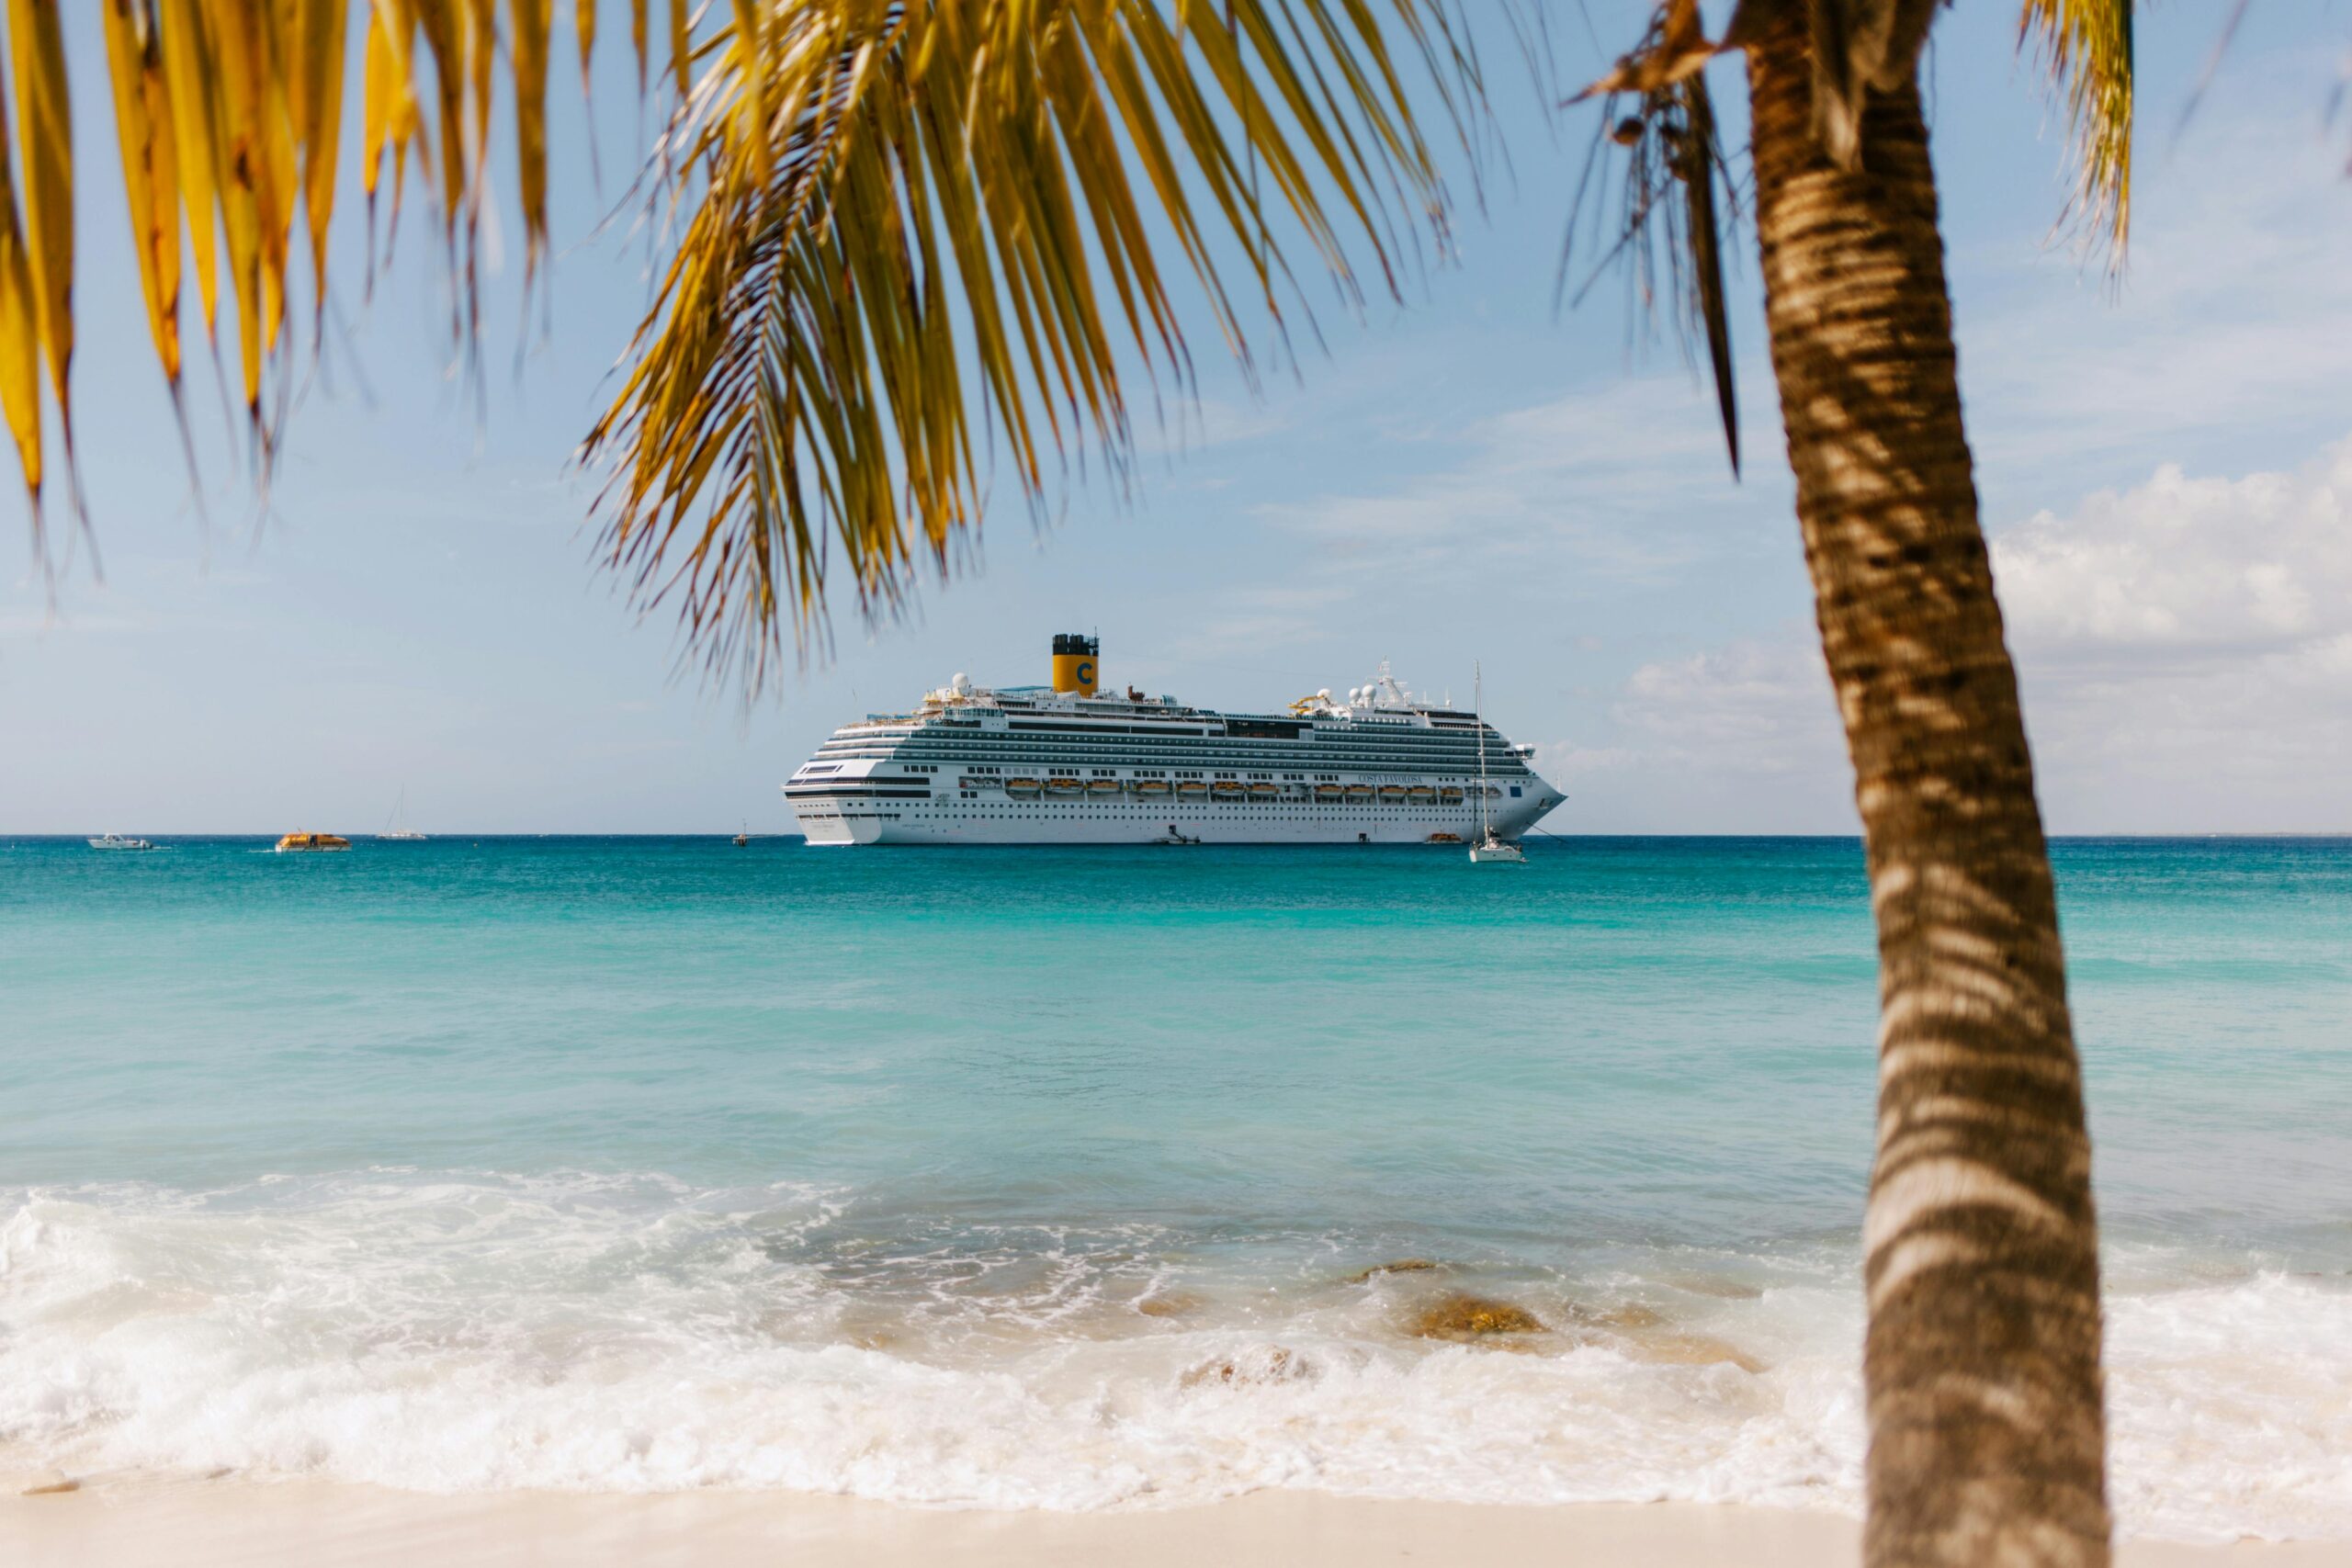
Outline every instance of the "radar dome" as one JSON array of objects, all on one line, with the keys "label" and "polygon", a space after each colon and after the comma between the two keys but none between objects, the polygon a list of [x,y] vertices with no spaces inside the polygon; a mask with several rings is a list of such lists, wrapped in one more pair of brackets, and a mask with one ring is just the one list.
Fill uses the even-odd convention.
[{"label": "radar dome", "polygon": [[969,694],[971,687],[968,676],[966,672],[957,671],[952,678],[951,688],[957,695],[966,695]]}]

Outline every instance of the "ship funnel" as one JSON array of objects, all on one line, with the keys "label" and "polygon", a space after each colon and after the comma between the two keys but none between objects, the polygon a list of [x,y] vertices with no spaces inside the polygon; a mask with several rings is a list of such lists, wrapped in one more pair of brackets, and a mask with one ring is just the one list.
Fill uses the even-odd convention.
[{"label": "ship funnel", "polygon": [[1053,639],[1052,678],[1055,692],[1093,695],[1099,687],[1099,638],[1084,634],[1056,634]]}]

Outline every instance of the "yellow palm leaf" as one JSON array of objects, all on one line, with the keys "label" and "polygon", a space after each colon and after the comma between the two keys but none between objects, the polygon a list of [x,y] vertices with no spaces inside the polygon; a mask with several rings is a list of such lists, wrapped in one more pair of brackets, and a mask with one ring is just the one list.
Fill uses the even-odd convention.
[{"label": "yellow palm leaf", "polygon": [[218,83],[199,0],[159,0],[160,40],[175,145],[182,204],[187,225],[201,310],[209,338],[216,333],[219,248],[215,231],[219,166],[215,90]]},{"label": "yellow palm leaf", "polygon": [[551,0],[510,0],[510,59],[514,80],[518,180],[526,234],[526,283],[534,276],[548,243],[546,98],[552,17]]},{"label": "yellow palm leaf", "polygon": [[181,240],[177,162],[173,122],[155,13],[147,0],[106,0],[104,21],[127,200],[152,338],[175,400],[180,374],[179,305]]},{"label": "yellow palm leaf", "polygon": [[[1397,258],[1391,201],[1401,193],[1409,218],[1442,216],[1448,203],[1390,52],[1397,38],[1440,73],[1442,17],[1421,0],[1092,0],[741,1],[722,38],[713,33],[672,141],[702,186],[616,400],[582,447],[587,459],[608,468],[606,550],[643,604],[673,597],[707,668],[758,686],[786,639],[822,638],[828,570],[837,560],[869,614],[897,605],[919,566],[944,571],[955,536],[978,515],[991,441],[1034,502],[1080,443],[1124,477],[1134,459],[1128,360],[1184,381],[1190,364],[1156,235],[1169,233],[1229,345],[1251,354],[1245,298],[1279,331],[1296,304],[1282,228],[1297,233],[1350,289],[1350,251],[1366,247],[1387,278]],[[1237,246],[1250,284],[1232,292],[1217,256]]]},{"label": "yellow palm leaf", "polygon": [[348,0],[299,0],[288,92],[292,135],[301,165],[302,197],[311,246],[317,311],[323,311],[327,289],[327,242],[336,187]]},{"label": "yellow palm leaf", "polygon": [[74,345],[73,290],[74,243],[71,113],[56,0],[9,0],[10,36],[18,112],[18,137],[25,178],[25,212],[37,325],[62,428],[70,446],[69,376]]},{"label": "yellow palm leaf", "polygon": [[2076,186],[2071,215],[2119,262],[2128,239],[2132,137],[2134,114],[2134,46],[2132,0],[2025,0],[2020,19],[2021,43],[2037,44],[2053,86],[2064,95],[2075,151]]},{"label": "yellow palm leaf", "polygon": [[16,197],[5,86],[0,86],[0,412],[5,412],[17,452],[30,505],[35,547],[40,547],[43,457],[40,398],[40,346],[36,290]]}]

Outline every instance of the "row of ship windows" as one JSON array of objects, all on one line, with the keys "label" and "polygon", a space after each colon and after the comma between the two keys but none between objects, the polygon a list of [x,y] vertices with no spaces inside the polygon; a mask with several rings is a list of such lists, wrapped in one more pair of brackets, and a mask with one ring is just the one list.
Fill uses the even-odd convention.
[{"label": "row of ship windows", "polygon": [[[978,773],[1003,770],[975,763],[974,757],[988,757],[1001,764],[1051,766],[1061,761],[1074,767],[1104,760],[1101,752],[1075,752],[1057,747],[1054,752],[947,752],[903,748],[832,748],[829,745],[815,753],[830,765],[858,759],[866,761],[902,761],[910,757],[935,757]],[[1375,761],[1391,761],[1420,770],[1450,763],[1464,769],[1477,764],[1477,751],[1453,757],[1366,753],[1363,757],[1332,757],[1323,764],[1360,770]],[[1222,752],[1213,757],[1200,757],[1201,766],[1271,766],[1264,777],[1301,778],[1301,773],[1284,773],[1281,764],[1298,765],[1298,757],[1258,757],[1242,752]],[[1490,752],[1486,768],[1498,774],[1520,769],[1520,758],[1513,752]],[[910,763],[913,770],[935,774],[939,765]],[[1150,761],[1190,761],[1187,757],[1150,757]],[[1134,748],[1118,748],[1114,755],[1135,757]]]},{"label": "row of ship windows", "polygon": [[[1065,758],[1089,762],[1103,760],[1103,752],[993,749],[947,750],[908,748],[823,749],[816,755],[822,761],[934,759],[980,771],[975,758],[1014,763]],[[1266,766],[1274,771],[1301,765],[1299,759],[1265,759],[1217,753],[1200,756],[1201,765]],[[1419,767],[1450,761],[1463,766],[1475,766],[1475,751],[1444,758],[1394,752],[1384,754],[1400,762]],[[1489,768],[1516,765],[1517,755],[1497,748],[1488,757]],[[1359,757],[1326,760],[1324,766],[1360,767],[1364,763]],[[1131,749],[1109,749],[1112,757],[1126,757],[1137,754]],[[1192,759],[1153,756],[1148,761],[1171,763]]]},{"label": "row of ship windows", "polygon": [[[1476,802],[1428,802],[1397,804],[1374,801],[1351,801],[1345,802],[1302,800],[1272,803],[1216,800],[1213,803],[1217,815],[1224,816],[1238,811],[1307,808],[1329,810],[1338,807],[1350,811],[1425,812],[1437,809],[1468,810]],[[1175,803],[1189,810],[1196,809],[1202,803],[1195,797],[1178,803],[1159,797],[1148,801],[1097,800],[1083,806],[989,806],[988,811],[1033,814],[1039,812],[1101,811],[1109,807],[1149,815],[1161,811]],[[959,791],[957,798],[969,801],[982,798],[977,791]]]},{"label": "row of ship windows", "polygon": [[[922,812],[922,816],[1102,816],[1100,809],[1089,813],[1085,807],[1032,806],[961,807],[950,806],[939,810]],[[885,818],[895,820],[904,815],[900,810],[871,811],[829,808],[808,810],[808,817],[823,819],[837,818]],[[1242,816],[1285,814],[1284,807],[1237,806],[1220,807],[1214,814],[1216,819],[1229,819]],[[1358,807],[1351,815],[1374,814],[1428,818],[1432,807],[1367,806]],[[1127,814],[1149,818],[1164,817],[1170,803],[1162,802],[1148,805],[1137,804]],[[1188,813],[1193,809],[1189,802],[1182,808]]]},{"label": "row of ship windows", "polygon": [[[1243,743],[1218,742],[1175,746],[1108,741],[1098,743],[1057,739],[1049,745],[992,740],[954,745],[922,742],[901,744],[826,742],[818,750],[823,756],[881,755],[926,756],[945,759],[991,754],[1012,756],[1066,753],[1076,755],[1146,755],[1157,757],[1227,756],[1275,766],[1311,765],[1315,760],[1372,755],[1475,757],[1478,749],[1473,745],[1418,746],[1372,745],[1318,749],[1310,759],[1293,748],[1254,748]],[[1509,744],[1499,739],[1487,749],[1490,756],[1514,755]]]},{"label": "row of ship windows", "polygon": [[[1013,737],[1001,732],[898,734],[869,734],[829,739],[827,745],[859,746],[898,745],[911,740],[936,745],[1112,745],[1129,748],[1168,748],[1189,750],[1227,746],[1261,747],[1276,750],[1295,750],[1300,744],[1352,749],[1475,749],[1478,737],[1476,731],[1392,731],[1375,735],[1319,734],[1296,739],[1274,740],[1250,735],[1204,735],[1165,736],[1109,733],[1058,732],[1050,737]],[[1506,744],[1499,731],[1487,731],[1489,746]]]}]

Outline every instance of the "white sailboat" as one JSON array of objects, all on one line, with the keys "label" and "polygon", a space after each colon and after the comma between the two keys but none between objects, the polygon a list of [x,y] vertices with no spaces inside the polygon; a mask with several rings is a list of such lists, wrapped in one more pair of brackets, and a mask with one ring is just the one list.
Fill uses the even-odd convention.
[{"label": "white sailboat", "polygon": [[384,830],[376,835],[379,840],[411,841],[426,840],[427,835],[408,828],[405,817],[405,789],[402,785],[394,809]]},{"label": "white sailboat", "polygon": [[1474,716],[1477,719],[1481,832],[1479,841],[1469,849],[1469,859],[1474,863],[1524,863],[1524,851],[1516,843],[1502,838],[1493,827],[1488,809],[1489,791],[1487,780],[1485,726],[1483,718],[1482,667],[1475,665]]}]

